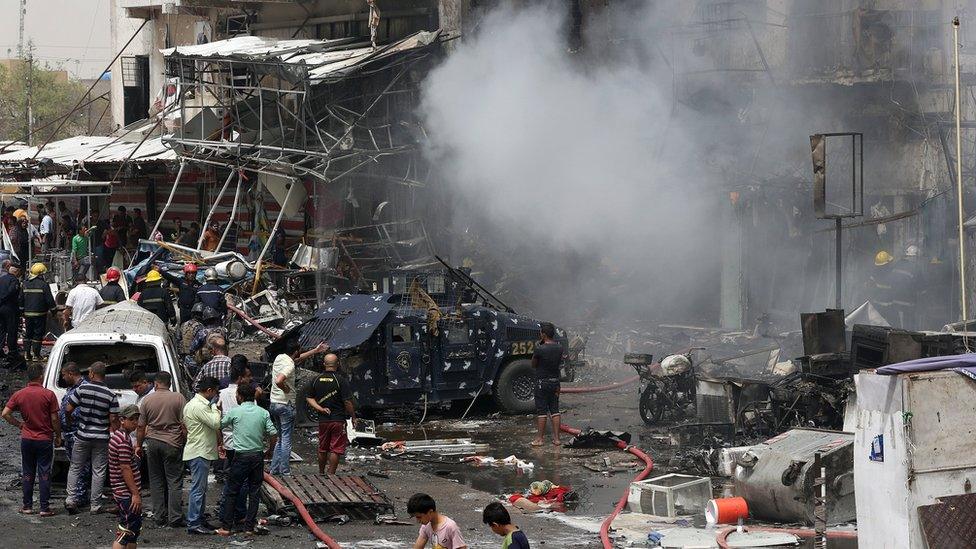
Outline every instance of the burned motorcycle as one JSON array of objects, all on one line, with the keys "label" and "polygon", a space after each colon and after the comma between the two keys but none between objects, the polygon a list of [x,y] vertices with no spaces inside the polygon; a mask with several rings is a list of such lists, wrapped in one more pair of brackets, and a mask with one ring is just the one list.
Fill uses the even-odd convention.
[{"label": "burned motorcycle", "polygon": [[695,414],[695,395],[696,381],[690,353],[667,356],[659,365],[653,363],[653,355],[637,353],[627,353],[623,361],[635,368],[640,378],[639,393],[639,412],[646,425],[656,425],[664,423],[674,423]]}]

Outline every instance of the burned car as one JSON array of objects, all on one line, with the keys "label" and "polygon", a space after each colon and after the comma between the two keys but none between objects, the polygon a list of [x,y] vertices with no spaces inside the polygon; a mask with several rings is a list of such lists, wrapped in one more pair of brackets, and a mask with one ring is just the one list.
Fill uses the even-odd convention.
[{"label": "burned car", "polygon": [[[486,297],[483,291],[451,292],[452,285],[432,276],[412,276],[393,287],[398,293],[355,294],[334,296],[321,305],[312,319],[288,332],[265,349],[269,360],[279,352],[286,337],[299,337],[302,348],[310,348],[324,341],[342,357],[341,368],[349,383],[358,407],[362,409],[378,409],[466,400],[490,394],[502,410],[509,413],[525,413],[534,409],[534,380],[531,358],[540,336],[540,321],[521,315]],[[556,328],[557,340],[567,349],[563,364],[562,380],[571,381],[582,349],[577,345],[571,349],[565,330]],[[452,301],[452,305],[438,304]]]}]

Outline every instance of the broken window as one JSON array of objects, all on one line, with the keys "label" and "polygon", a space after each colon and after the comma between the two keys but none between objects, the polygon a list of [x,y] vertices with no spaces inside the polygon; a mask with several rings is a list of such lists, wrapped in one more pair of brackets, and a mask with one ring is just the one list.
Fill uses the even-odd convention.
[{"label": "broken window", "polygon": [[[77,343],[68,345],[61,362],[61,366],[69,362],[74,362],[83,370],[87,369],[92,363],[100,361],[106,364],[105,384],[111,389],[131,389],[126,371],[136,369],[145,372],[150,382],[154,380],[155,374],[159,372],[159,364],[156,348],[150,345],[143,345],[124,343],[103,343],[97,344]],[[61,378],[59,366],[58,381],[59,386],[64,387],[64,382]]]}]

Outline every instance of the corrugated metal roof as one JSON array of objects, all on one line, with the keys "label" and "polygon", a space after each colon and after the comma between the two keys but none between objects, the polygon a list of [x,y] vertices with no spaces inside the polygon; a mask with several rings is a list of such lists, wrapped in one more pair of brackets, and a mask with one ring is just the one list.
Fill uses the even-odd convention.
[{"label": "corrugated metal roof", "polygon": [[348,40],[315,40],[281,39],[259,36],[243,36],[197,45],[182,46],[161,50],[164,56],[225,59],[260,60],[293,64],[303,64],[309,67],[309,77],[313,84],[361,64],[430,45],[438,39],[441,31],[420,31],[394,43],[374,49],[370,46],[354,48],[348,48]]},{"label": "corrugated metal roof", "polygon": [[[173,161],[177,160],[176,153],[164,145],[160,137],[148,138],[140,147],[138,142],[118,141],[112,136],[76,136],[47,144],[37,156],[37,159],[47,158],[60,165],[69,166],[76,160],[88,163],[120,163],[126,160],[135,148],[138,147],[131,160],[132,162]],[[37,152],[38,147],[30,147],[22,150],[6,152],[0,155],[0,164],[9,163],[17,163],[32,159]]]}]

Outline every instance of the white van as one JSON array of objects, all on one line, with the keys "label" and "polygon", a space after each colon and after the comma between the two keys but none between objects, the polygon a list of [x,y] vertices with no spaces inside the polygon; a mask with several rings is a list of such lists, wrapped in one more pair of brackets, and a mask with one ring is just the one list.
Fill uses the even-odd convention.
[{"label": "white van", "polygon": [[131,388],[125,372],[134,368],[143,370],[152,384],[156,373],[163,371],[171,373],[173,380],[172,390],[189,395],[191,384],[187,374],[180,365],[172,339],[165,325],[155,314],[144,309],[131,301],[126,301],[93,312],[81,325],[70,330],[58,337],[50,353],[43,379],[43,386],[55,392],[60,403],[67,389],[61,377],[61,369],[64,364],[74,361],[83,371],[96,360],[107,364],[105,384],[118,395],[120,407],[136,402],[136,394]]}]

